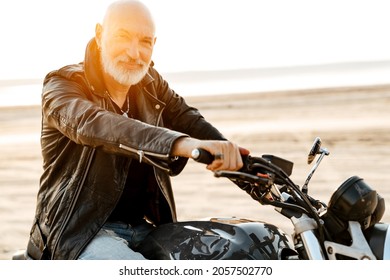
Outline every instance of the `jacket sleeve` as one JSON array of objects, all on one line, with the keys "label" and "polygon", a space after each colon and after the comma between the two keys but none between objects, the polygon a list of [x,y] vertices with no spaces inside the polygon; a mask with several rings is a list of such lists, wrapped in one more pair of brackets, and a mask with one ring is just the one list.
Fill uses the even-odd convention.
[{"label": "jacket sleeve", "polygon": [[[98,102],[92,102],[91,95],[79,81],[65,77],[57,71],[50,74],[45,78],[42,96],[42,106],[43,122],[42,145],[49,145],[59,141],[62,137],[66,137],[75,143],[101,149],[107,152],[119,154],[132,157],[151,163],[155,160],[167,163],[173,160],[170,154],[174,141],[181,137],[186,137],[186,134],[165,128],[153,126],[136,120],[127,118],[104,109]],[[104,102],[103,97],[100,102]]]}]

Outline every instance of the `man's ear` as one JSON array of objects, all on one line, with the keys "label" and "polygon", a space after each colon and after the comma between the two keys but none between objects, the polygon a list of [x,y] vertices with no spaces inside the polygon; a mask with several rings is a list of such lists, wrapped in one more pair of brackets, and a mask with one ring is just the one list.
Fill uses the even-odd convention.
[{"label": "man's ear", "polygon": [[101,47],[101,40],[103,29],[102,25],[98,23],[97,22],[95,29],[95,39],[99,50]]}]

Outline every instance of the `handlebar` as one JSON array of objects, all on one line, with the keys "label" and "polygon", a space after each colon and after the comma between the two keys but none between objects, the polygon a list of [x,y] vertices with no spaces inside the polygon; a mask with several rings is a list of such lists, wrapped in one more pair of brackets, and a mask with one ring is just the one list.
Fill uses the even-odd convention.
[{"label": "handlebar", "polygon": [[[202,148],[197,148],[192,151],[191,156],[194,160],[200,163],[209,164],[211,164],[216,158],[216,156],[211,154],[210,152]],[[239,151],[241,155],[243,161],[244,163],[245,159],[249,154],[250,153],[249,150],[245,149],[246,148],[239,147]]]}]

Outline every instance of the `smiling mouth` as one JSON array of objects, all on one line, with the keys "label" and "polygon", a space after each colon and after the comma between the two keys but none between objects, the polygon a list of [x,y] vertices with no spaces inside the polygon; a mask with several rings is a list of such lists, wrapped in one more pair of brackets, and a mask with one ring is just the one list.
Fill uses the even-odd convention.
[{"label": "smiling mouth", "polygon": [[119,64],[123,67],[129,70],[138,70],[142,68],[144,66],[140,63],[134,62],[130,62],[120,61]]}]

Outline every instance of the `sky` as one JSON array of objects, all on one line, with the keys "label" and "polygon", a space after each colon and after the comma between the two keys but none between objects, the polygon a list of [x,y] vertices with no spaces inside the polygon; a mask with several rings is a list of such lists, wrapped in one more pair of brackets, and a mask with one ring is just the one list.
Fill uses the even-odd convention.
[{"label": "sky", "polygon": [[[157,40],[153,56],[156,68],[161,72],[197,71],[281,67],[363,61],[390,61],[390,38],[389,33],[390,21],[388,0],[235,0],[144,0],[143,2],[150,8],[157,24]],[[101,21],[105,10],[112,0],[69,0],[65,1],[25,0],[0,1],[0,80],[15,79],[40,79],[48,72],[67,64],[80,62],[83,58],[86,43],[94,36],[95,24]]]}]

